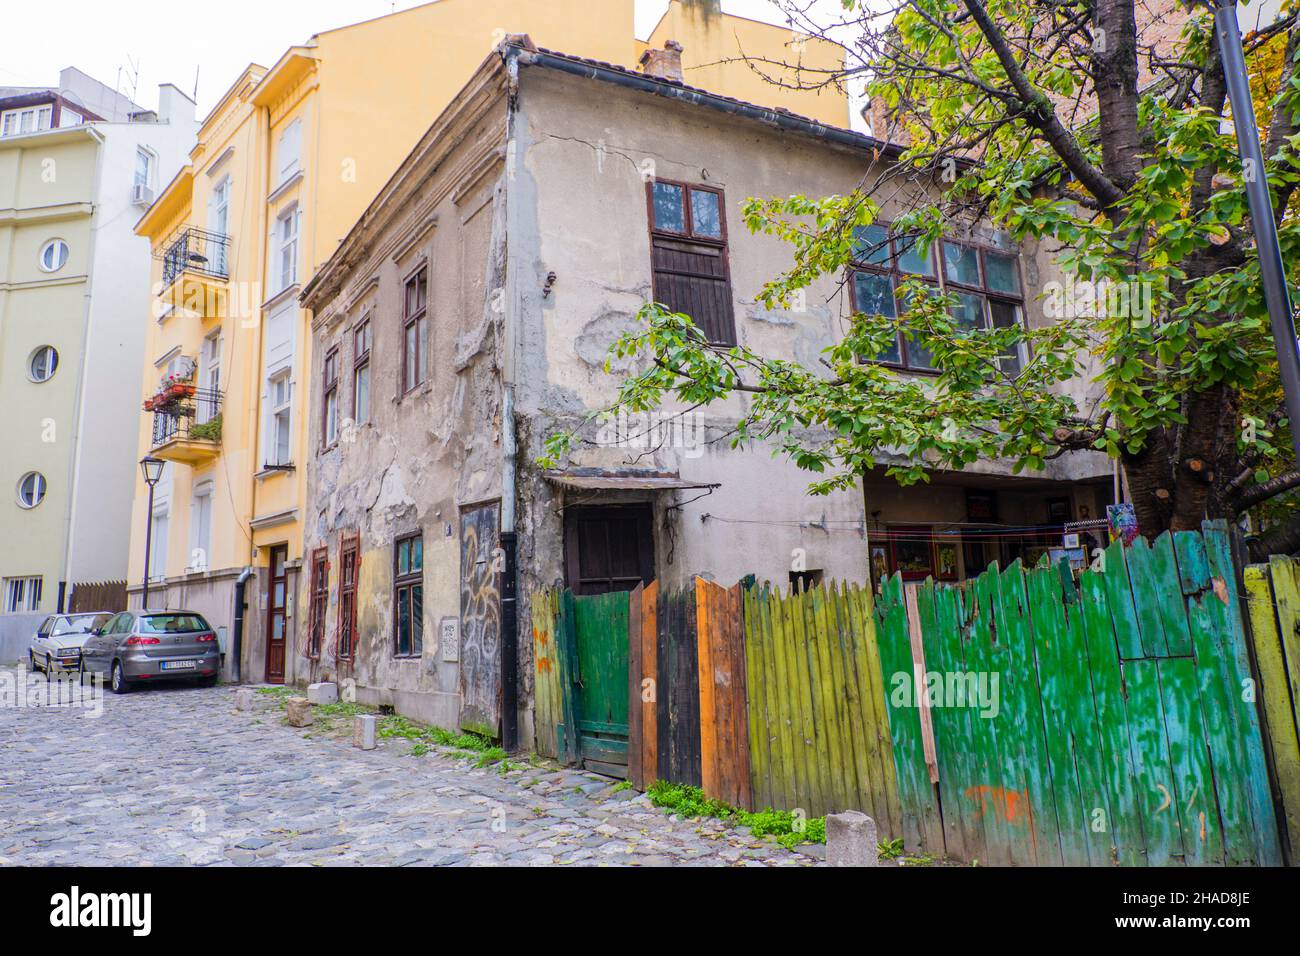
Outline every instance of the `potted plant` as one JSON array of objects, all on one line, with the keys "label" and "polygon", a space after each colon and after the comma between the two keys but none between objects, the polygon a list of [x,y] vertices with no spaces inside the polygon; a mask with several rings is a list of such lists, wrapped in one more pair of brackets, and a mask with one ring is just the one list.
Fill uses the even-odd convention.
[{"label": "potted plant", "polygon": [[218,413],[206,421],[192,425],[189,431],[189,436],[194,439],[214,441],[218,443],[221,439],[222,427],[222,415]]}]

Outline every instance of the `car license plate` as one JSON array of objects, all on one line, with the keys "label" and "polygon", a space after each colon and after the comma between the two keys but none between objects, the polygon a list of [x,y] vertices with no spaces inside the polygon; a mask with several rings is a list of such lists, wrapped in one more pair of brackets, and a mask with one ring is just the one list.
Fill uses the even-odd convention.
[{"label": "car license plate", "polygon": [[178,661],[166,661],[161,663],[161,670],[172,670],[195,669],[198,663],[193,660],[180,660]]}]

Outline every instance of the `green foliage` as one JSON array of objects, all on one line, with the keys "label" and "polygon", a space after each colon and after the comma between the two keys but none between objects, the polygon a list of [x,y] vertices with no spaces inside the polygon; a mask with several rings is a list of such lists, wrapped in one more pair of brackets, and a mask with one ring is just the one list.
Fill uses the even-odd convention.
[{"label": "green foliage", "polygon": [[489,738],[473,733],[453,731],[434,726],[425,726],[399,715],[388,715],[379,722],[377,732],[379,737],[405,739],[413,742],[409,756],[423,756],[431,752],[434,746],[450,748],[453,757],[473,759],[475,768],[482,768],[505,760],[507,753]]},{"label": "green foliage", "polygon": [[900,857],[903,853],[904,846],[902,837],[886,841],[882,841],[879,845],[879,855],[881,860],[888,860]]},{"label": "green foliage", "polygon": [[218,413],[205,422],[191,425],[189,431],[189,436],[195,439],[215,441],[220,441],[222,433],[222,415]]},{"label": "green foliage", "polygon": [[779,844],[789,849],[801,843],[825,843],[825,817],[804,819],[802,831],[796,829],[796,818],[793,812],[767,809],[751,813],[731,806],[722,801],[706,798],[701,788],[688,785],[673,784],[657,779],[647,792],[652,804],[669,810],[684,818],[713,817],[733,825],[748,827],[753,836],[775,835]]},{"label": "green foliage", "polygon": [[[1276,366],[1234,135],[1196,98],[1171,100],[1169,84],[1151,82],[1137,100],[1142,154],[1137,177],[1104,203],[1089,194],[1039,127],[1056,110],[1051,97],[1093,96],[1068,45],[1053,42],[1050,17],[1075,17],[1072,4],[1053,10],[1015,0],[985,0],[987,12],[1016,50],[1020,71],[1035,91],[1026,105],[988,91],[1013,89],[1001,60],[960,0],[908,0],[889,24],[890,56],[926,67],[877,72],[868,93],[898,113],[909,143],[899,160],[914,188],[891,223],[896,233],[918,235],[923,248],[938,242],[978,208],[983,224],[1050,255],[1075,282],[1126,292],[1124,304],[1100,295],[1101,308],[1012,328],[966,329],[952,317],[953,298],[917,281],[905,284],[899,316],[849,315],[842,337],[811,363],[708,342],[690,317],[648,303],[609,356],[630,367],[611,406],[546,437],[540,463],[555,467],[604,413],[704,407],[741,395],[739,421],[728,439],[733,448],[762,444],[812,474],[809,491],[820,494],[853,485],[864,470],[881,464],[902,485],[925,480],[933,469],[960,470],[978,460],[1005,459],[1018,471],[1040,472],[1052,457],[1088,447],[1115,457],[1141,452],[1155,432],[1182,427],[1188,397],[1224,385],[1246,419],[1260,426],[1241,456],[1264,476],[1287,467],[1288,423],[1278,415]],[[882,201],[868,188],[846,195],[750,198],[741,207],[747,229],[787,244],[792,264],[753,296],[765,309],[787,309],[816,282],[847,280],[859,230],[879,220]],[[1300,81],[1277,82],[1284,63],[1281,34],[1250,60],[1257,110],[1265,121],[1275,105],[1300,113]],[[1168,59],[1196,68],[1207,63],[1213,48],[1211,17],[1203,10],[1192,14]],[[934,356],[934,376],[902,373],[875,362],[899,335]],[[1064,118],[1083,161],[1102,170],[1102,143],[1093,105]],[[1300,182],[1300,134],[1269,156],[1265,172],[1273,188]],[[1286,215],[1279,226],[1282,253],[1293,283],[1300,284],[1300,215]],[[1092,368],[1099,400],[1081,409],[1061,386]],[[937,162],[962,157],[950,182],[934,174]],[[1001,359],[1018,348],[1031,356],[1019,371]],[[1049,309],[1032,288],[1025,310]],[[868,15],[862,5],[845,0],[845,9]]]}]

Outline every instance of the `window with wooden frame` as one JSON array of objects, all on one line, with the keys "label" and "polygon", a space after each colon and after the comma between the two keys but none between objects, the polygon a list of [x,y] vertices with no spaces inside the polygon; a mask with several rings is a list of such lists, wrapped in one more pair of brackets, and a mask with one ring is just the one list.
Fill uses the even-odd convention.
[{"label": "window with wooden frame", "polygon": [[730,279],[724,193],[721,189],[659,179],[647,183],[648,213],[651,237],[654,299],[671,311],[689,315],[711,343],[726,345],[737,344]]},{"label": "window with wooden frame", "polygon": [[328,552],[326,548],[317,548],[312,555],[311,566],[308,644],[307,656],[312,659],[319,659],[324,640],[326,615],[328,603]]},{"label": "window with wooden frame", "polygon": [[356,426],[369,422],[370,391],[371,326],[368,314],[353,330],[353,400],[352,417]]},{"label": "window with wooden frame", "polygon": [[359,534],[342,538],[340,545],[339,566],[339,582],[338,659],[352,659],[355,646],[357,573],[359,557]]},{"label": "window with wooden frame", "polygon": [[323,365],[323,390],[322,445],[327,449],[337,441],[338,435],[339,387],[338,379],[339,351],[336,345],[326,353]]},{"label": "window with wooden frame", "polygon": [[407,280],[404,287],[403,306],[402,391],[407,392],[424,382],[427,376],[427,267],[423,267]]},{"label": "window with wooden frame", "polygon": [[396,539],[394,561],[395,657],[419,657],[422,653],[423,602],[422,545],[422,534],[416,534]]},{"label": "window with wooden frame", "polygon": [[[916,277],[939,288],[938,270],[942,270],[944,290],[956,294],[959,299],[952,313],[958,324],[968,329],[1008,328],[1023,323],[1024,309],[1018,255],[982,246],[945,239],[922,254],[917,237],[891,234],[885,226],[877,224],[856,229],[851,274],[851,295],[854,312],[896,318],[905,307],[899,290],[903,281]],[[882,364],[918,371],[935,371],[932,357],[917,341],[910,341],[900,332],[894,345],[874,358]],[[1002,355],[1000,362],[1004,374],[1017,375],[1028,359],[1023,341]]]}]

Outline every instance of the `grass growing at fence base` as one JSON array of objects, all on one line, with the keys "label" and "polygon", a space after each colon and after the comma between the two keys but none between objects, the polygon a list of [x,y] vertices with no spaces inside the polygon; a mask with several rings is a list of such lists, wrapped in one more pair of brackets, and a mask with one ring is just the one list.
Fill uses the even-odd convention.
[{"label": "grass growing at fence base", "polygon": [[802,831],[796,829],[796,818],[793,812],[768,809],[752,813],[731,806],[722,801],[707,798],[700,787],[656,781],[647,792],[652,804],[672,811],[683,817],[712,817],[734,825],[748,827],[753,836],[775,835],[779,844],[789,849],[801,843],[826,843],[825,817],[804,818]]},{"label": "grass growing at fence base", "polygon": [[380,721],[377,732],[380,737],[412,740],[411,756],[424,756],[435,746],[452,748],[450,756],[460,759],[472,759],[476,768],[481,769],[494,764],[500,764],[503,772],[514,767],[506,759],[508,754],[489,738],[475,733],[451,731],[441,727],[421,725],[401,715],[387,715]]}]

